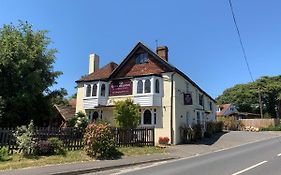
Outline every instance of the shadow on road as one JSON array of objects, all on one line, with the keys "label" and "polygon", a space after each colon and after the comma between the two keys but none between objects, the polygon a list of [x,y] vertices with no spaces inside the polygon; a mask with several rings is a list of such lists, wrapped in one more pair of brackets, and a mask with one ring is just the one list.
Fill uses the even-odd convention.
[{"label": "shadow on road", "polygon": [[200,140],[199,140],[195,142],[187,143],[187,144],[202,145],[212,145],[217,142],[220,138],[221,137],[225,134],[229,132],[224,131],[224,132],[214,134],[211,138],[205,138],[205,137]]},{"label": "shadow on road", "polygon": [[221,137],[225,134],[229,132],[220,132],[222,133],[218,133],[214,134],[211,138],[204,138],[194,143],[194,144],[201,145],[211,145],[218,141],[220,138]]}]

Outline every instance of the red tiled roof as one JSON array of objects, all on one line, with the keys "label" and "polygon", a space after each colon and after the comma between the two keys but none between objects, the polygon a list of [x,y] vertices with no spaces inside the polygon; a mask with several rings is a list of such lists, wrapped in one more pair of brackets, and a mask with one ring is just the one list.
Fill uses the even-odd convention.
[{"label": "red tiled roof", "polygon": [[223,115],[226,110],[232,105],[230,104],[222,104],[217,107],[220,108],[220,112],[216,112],[216,115]]},{"label": "red tiled roof", "polygon": [[88,75],[83,77],[79,80],[76,82],[84,81],[88,81],[104,79],[109,78],[109,77],[113,71],[113,70],[119,65],[113,62],[111,62],[109,63],[100,69],[95,72],[92,73]]}]

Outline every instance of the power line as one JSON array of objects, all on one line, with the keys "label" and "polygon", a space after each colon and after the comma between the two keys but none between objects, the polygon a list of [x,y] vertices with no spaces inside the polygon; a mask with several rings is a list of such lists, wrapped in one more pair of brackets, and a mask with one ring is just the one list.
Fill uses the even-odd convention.
[{"label": "power line", "polygon": [[239,39],[240,44],[243,52],[244,59],[246,63],[248,71],[250,75],[252,82],[254,82],[254,81],[250,67],[248,62],[247,55],[245,50],[244,45],[242,41],[242,37],[241,37],[240,33],[236,19],[234,12],[233,7],[231,0],[229,0],[229,4],[231,9],[233,19],[236,29]]},{"label": "power line", "polygon": [[[231,0],[227,1],[229,2],[230,7],[232,15],[232,16],[236,29],[239,39],[240,44],[243,52],[244,59],[246,63],[248,71],[250,75],[252,82],[254,82],[254,81],[250,67],[248,61],[247,56],[242,39],[238,26],[235,15],[233,8],[233,6]],[[261,118],[263,118],[263,106],[261,96],[261,92],[259,87],[258,89],[258,97],[259,101],[260,111]]]}]

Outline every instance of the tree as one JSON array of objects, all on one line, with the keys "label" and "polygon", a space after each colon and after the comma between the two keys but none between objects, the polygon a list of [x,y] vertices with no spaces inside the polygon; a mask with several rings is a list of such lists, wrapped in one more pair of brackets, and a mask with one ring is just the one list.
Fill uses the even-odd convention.
[{"label": "tree", "polygon": [[115,106],[114,113],[115,119],[117,123],[118,127],[123,128],[135,128],[138,126],[140,119],[139,108],[140,110],[139,105],[132,103],[134,102],[130,99],[126,99],[125,101],[121,101],[115,102]]},{"label": "tree", "polygon": [[32,26],[26,22],[20,22],[18,26],[14,26],[13,24],[5,25],[0,29],[0,95],[4,103],[2,112],[3,114],[0,118],[0,127],[11,127],[28,124],[31,119],[33,119],[36,125],[42,125],[47,122],[51,114],[53,104],[51,98],[60,91],[51,91],[50,87],[56,83],[55,79],[63,73],[53,70],[53,64],[55,61],[55,56],[56,50],[48,48],[51,41],[46,35],[47,31],[40,30],[38,31],[33,31]]},{"label": "tree", "polygon": [[216,99],[219,104],[227,103],[231,103],[237,106],[240,112],[248,112],[259,113],[260,108],[258,96],[258,92],[260,91],[263,105],[263,109],[265,113],[269,116],[274,117],[280,117],[281,111],[281,75],[271,77],[265,76],[258,79],[255,82],[251,83],[235,85],[234,87],[225,90],[222,95],[221,95]]}]

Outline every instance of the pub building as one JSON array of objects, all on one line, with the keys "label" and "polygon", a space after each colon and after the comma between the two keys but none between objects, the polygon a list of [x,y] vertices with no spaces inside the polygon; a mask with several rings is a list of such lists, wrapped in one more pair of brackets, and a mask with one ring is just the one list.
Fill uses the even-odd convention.
[{"label": "pub building", "polygon": [[99,63],[100,59],[98,55],[94,54],[90,54],[89,63],[89,74],[76,81],[77,85],[77,97],[76,112],[80,111],[85,112],[91,121],[101,119],[115,125],[113,110],[115,101],[128,99],[129,98],[141,106],[140,113],[141,118],[140,127],[155,127],[155,144],[157,144],[159,137],[168,137],[171,144],[180,144],[180,127],[184,125],[191,125],[199,123],[205,126],[206,121],[214,121],[216,108],[215,100],[202,89],[186,75],[168,62],[168,47],[164,46],[158,46],[155,53],[140,41],[131,51],[119,65],[113,62],[107,64],[99,69]]}]

